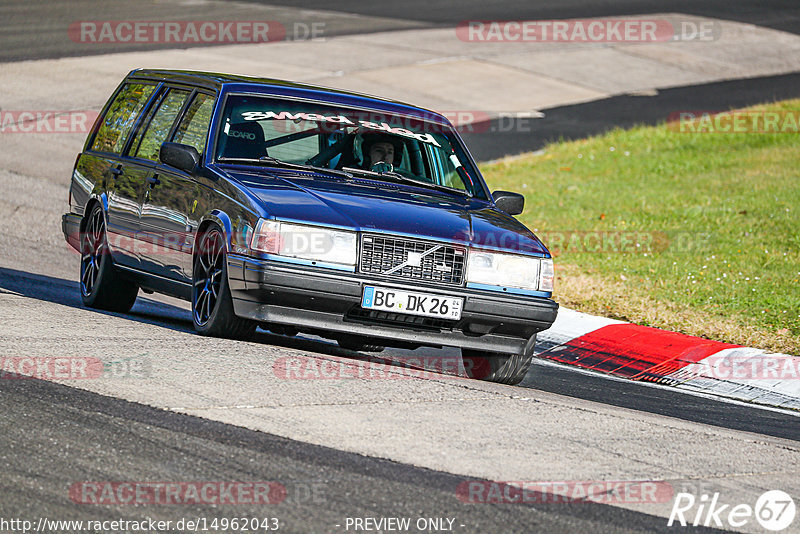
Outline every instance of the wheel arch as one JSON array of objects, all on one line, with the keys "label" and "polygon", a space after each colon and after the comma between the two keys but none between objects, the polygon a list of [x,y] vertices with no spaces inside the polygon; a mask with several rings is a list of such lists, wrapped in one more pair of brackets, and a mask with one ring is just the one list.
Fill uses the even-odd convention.
[{"label": "wheel arch", "polygon": [[215,224],[222,229],[224,236],[224,241],[227,253],[231,252],[231,246],[232,224],[229,216],[224,212],[220,210],[214,210],[203,216],[197,230],[193,245],[192,256],[193,258],[197,251],[197,246],[200,236],[211,226]]},{"label": "wheel arch", "polygon": [[81,233],[85,231],[88,216],[94,208],[95,205],[100,205],[102,210],[106,225],[108,224],[108,200],[106,194],[104,193],[100,195],[92,195],[86,204],[80,223],[79,230]]}]

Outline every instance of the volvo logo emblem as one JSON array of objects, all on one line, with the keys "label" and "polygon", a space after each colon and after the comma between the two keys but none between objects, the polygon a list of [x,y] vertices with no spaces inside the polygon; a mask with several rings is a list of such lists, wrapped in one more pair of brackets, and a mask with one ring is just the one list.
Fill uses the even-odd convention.
[{"label": "volvo logo emblem", "polygon": [[419,267],[422,261],[423,253],[413,252],[409,252],[406,261],[406,265],[414,267]]},{"label": "volvo logo emblem", "polygon": [[436,245],[423,252],[409,252],[404,262],[384,272],[383,274],[392,274],[406,267],[420,267],[422,264],[422,259],[432,253],[443,247],[443,245]]}]

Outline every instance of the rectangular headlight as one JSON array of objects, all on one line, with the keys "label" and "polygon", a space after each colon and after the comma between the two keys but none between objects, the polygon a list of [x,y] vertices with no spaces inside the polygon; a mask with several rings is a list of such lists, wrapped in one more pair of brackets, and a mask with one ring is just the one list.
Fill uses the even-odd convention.
[{"label": "rectangular headlight", "polygon": [[257,251],[281,256],[342,265],[355,266],[357,253],[357,241],[355,232],[329,229],[324,227],[301,225],[272,220],[260,219],[257,225],[251,241],[251,249]]},{"label": "rectangular headlight", "polygon": [[467,282],[536,291],[536,290],[552,292],[553,286],[553,265],[552,260],[514,254],[489,252],[477,250],[471,250],[469,254],[467,273]]}]

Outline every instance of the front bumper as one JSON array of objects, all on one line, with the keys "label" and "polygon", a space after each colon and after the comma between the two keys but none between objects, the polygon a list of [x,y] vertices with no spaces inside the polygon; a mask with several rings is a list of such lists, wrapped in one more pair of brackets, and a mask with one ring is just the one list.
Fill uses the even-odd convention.
[{"label": "front bumper", "polygon": [[[492,293],[488,291],[429,284],[421,281],[389,280],[359,273],[350,273],[273,261],[256,259],[231,253],[228,257],[228,276],[236,315],[269,324],[284,325],[334,338],[346,335],[365,336],[387,346],[425,345],[430,346],[450,346],[518,355],[524,350],[531,337],[551,326],[557,315],[558,304],[547,298]],[[364,285],[432,293],[465,298],[460,321],[448,321],[366,310],[360,306]]]},{"label": "front bumper", "polygon": [[74,213],[64,213],[62,216],[62,231],[67,242],[70,245],[76,250],[80,250],[80,230],[81,216]]}]

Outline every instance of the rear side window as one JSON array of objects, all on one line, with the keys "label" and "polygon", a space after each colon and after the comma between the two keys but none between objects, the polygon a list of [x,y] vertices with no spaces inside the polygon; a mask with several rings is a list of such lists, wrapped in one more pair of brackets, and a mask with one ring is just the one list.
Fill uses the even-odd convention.
[{"label": "rear side window", "polygon": [[151,84],[132,83],[124,85],[119,92],[104,116],[94,140],[91,149],[98,151],[120,154],[130,133],[132,127],[153,91],[155,86]]},{"label": "rear side window", "polygon": [[187,110],[182,120],[177,129],[173,140],[174,142],[192,146],[201,154],[204,152],[214,105],[215,98],[209,94],[198,93]]},{"label": "rear side window", "polygon": [[158,162],[160,147],[167,139],[177,118],[177,117],[190,93],[184,90],[170,89],[159,105],[157,110],[150,121],[138,147],[134,156]]}]

